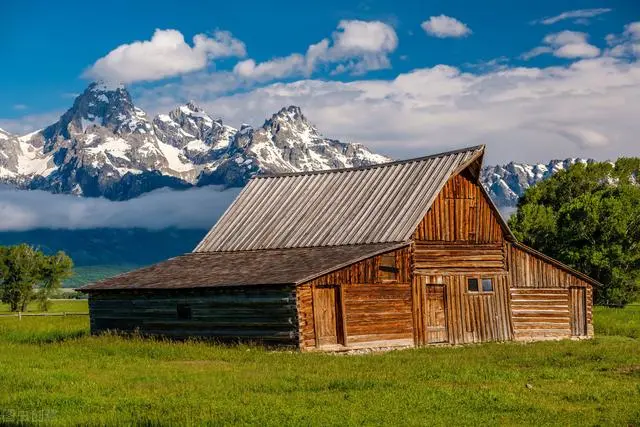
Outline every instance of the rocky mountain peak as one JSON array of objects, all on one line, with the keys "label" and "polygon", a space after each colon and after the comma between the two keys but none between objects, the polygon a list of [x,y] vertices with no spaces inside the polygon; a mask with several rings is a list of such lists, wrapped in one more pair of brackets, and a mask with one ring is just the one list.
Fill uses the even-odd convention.
[{"label": "rocky mountain peak", "polygon": [[282,123],[303,123],[309,125],[309,124],[306,118],[303,114],[300,107],[292,105],[288,106],[289,107],[284,107],[276,113],[272,115],[270,119],[265,122],[265,127],[267,124]]},{"label": "rocky mountain peak", "polygon": [[195,185],[218,184],[228,186],[242,186],[256,173],[291,172],[366,165],[390,160],[371,152],[364,146],[325,138],[307,120],[297,106],[285,107],[273,115],[259,128],[243,125],[239,131],[207,113],[204,109],[192,101],[149,120],[144,112],[135,106],[125,86],[97,82],[89,85],[57,122],[40,131],[20,137],[11,136],[5,132],[0,133],[0,181],[21,187],[120,200],[130,198],[161,187],[184,188]]},{"label": "rocky mountain peak", "polygon": [[198,105],[196,103],[194,100],[189,100],[184,106],[188,108],[190,110],[194,112],[199,113],[206,111]]},{"label": "rocky mountain peak", "polygon": [[44,141],[45,152],[54,150],[56,142],[72,139],[73,135],[91,133],[93,129],[106,129],[117,135],[128,135],[134,133],[145,134],[151,131],[151,126],[144,112],[135,106],[129,93],[123,85],[113,85],[102,82],[93,82],[74,100],[72,107],[65,112],[56,123],[42,130]]},{"label": "rocky mountain peak", "polygon": [[593,163],[593,159],[568,158],[563,160],[561,159],[552,160],[547,163],[532,164],[513,162],[513,161],[503,165],[490,166],[484,167],[481,176],[481,181],[497,205],[501,207],[512,207],[516,205],[518,200],[528,188],[556,173],[566,169],[576,163]]},{"label": "rocky mountain peak", "polygon": [[0,140],[6,140],[14,136],[0,127]]},{"label": "rocky mountain peak", "polygon": [[102,83],[92,83],[82,94],[77,97],[72,108],[68,112],[73,121],[79,119],[90,123],[105,127],[109,127],[115,130],[122,125],[123,121],[128,118],[139,115],[141,111],[135,107],[128,91],[123,86],[110,87]]}]

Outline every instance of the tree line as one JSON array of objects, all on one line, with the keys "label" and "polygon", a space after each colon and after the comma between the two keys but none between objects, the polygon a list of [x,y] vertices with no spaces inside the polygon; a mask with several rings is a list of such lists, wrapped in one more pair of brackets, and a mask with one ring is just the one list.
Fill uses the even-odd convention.
[{"label": "tree line", "polygon": [[14,246],[0,247],[0,301],[9,305],[10,311],[26,311],[29,303],[37,301],[40,309],[46,312],[49,308],[49,299],[54,292],[61,287],[64,280],[72,275],[73,267],[73,261],[63,252],[59,252],[53,255],[46,255],[41,251],[27,244],[22,244]]},{"label": "tree line", "polygon": [[603,287],[594,289],[596,303],[621,306],[640,299],[640,158],[620,158],[614,163],[608,162],[585,164],[578,163],[529,188],[518,202],[517,212],[510,218],[509,224],[517,238],[524,243],[581,271],[602,283]]}]

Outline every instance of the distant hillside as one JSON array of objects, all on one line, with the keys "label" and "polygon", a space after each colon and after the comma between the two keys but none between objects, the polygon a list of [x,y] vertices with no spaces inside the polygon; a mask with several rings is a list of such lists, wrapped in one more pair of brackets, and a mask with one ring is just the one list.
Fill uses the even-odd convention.
[{"label": "distant hillside", "polygon": [[76,267],[74,276],[65,282],[65,286],[76,287],[88,282],[110,276],[142,266],[151,264],[191,251],[208,230],[196,229],[170,229],[155,231],[140,229],[106,229],[74,230],[58,230],[42,229],[19,232],[0,232],[0,245],[13,245],[21,243],[27,243],[35,246],[47,253],[53,253],[63,249],[74,261]]}]

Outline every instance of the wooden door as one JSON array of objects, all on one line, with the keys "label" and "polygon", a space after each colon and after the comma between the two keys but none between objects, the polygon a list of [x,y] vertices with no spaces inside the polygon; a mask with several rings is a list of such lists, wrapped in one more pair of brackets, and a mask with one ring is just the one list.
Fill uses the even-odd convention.
[{"label": "wooden door", "polygon": [[569,289],[569,298],[571,317],[571,332],[572,336],[587,336],[586,303],[586,289],[579,287],[573,287]]},{"label": "wooden door", "polygon": [[438,285],[426,284],[425,289],[424,320],[425,326],[426,343],[439,343],[448,341],[448,335],[446,319],[446,312],[445,289],[445,285]]},{"label": "wooden door", "polygon": [[343,340],[341,337],[339,325],[341,321],[339,290],[339,286],[314,287],[313,297],[314,315],[316,338],[316,342],[318,346],[343,344]]}]

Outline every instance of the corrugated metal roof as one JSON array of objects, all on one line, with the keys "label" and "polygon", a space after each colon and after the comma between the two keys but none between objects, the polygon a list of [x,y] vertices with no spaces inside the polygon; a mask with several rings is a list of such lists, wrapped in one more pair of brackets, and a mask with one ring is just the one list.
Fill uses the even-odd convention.
[{"label": "corrugated metal roof", "polygon": [[216,252],[193,253],[173,258],[154,265],[100,281],[78,289],[85,292],[105,290],[132,289],[176,289],[230,286],[300,284],[359,261],[382,253],[397,249],[408,244],[387,243],[383,244],[331,247],[322,247],[262,250],[255,251]]},{"label": "corrugated metal roof", "polygon": [[251,180],[221,218],[193,252],[258,250],[265,249],[349,245],[407,241],[451,175],[483,154],[484,146],[475,147],[414,159],[365,167],[256,177]]}]

